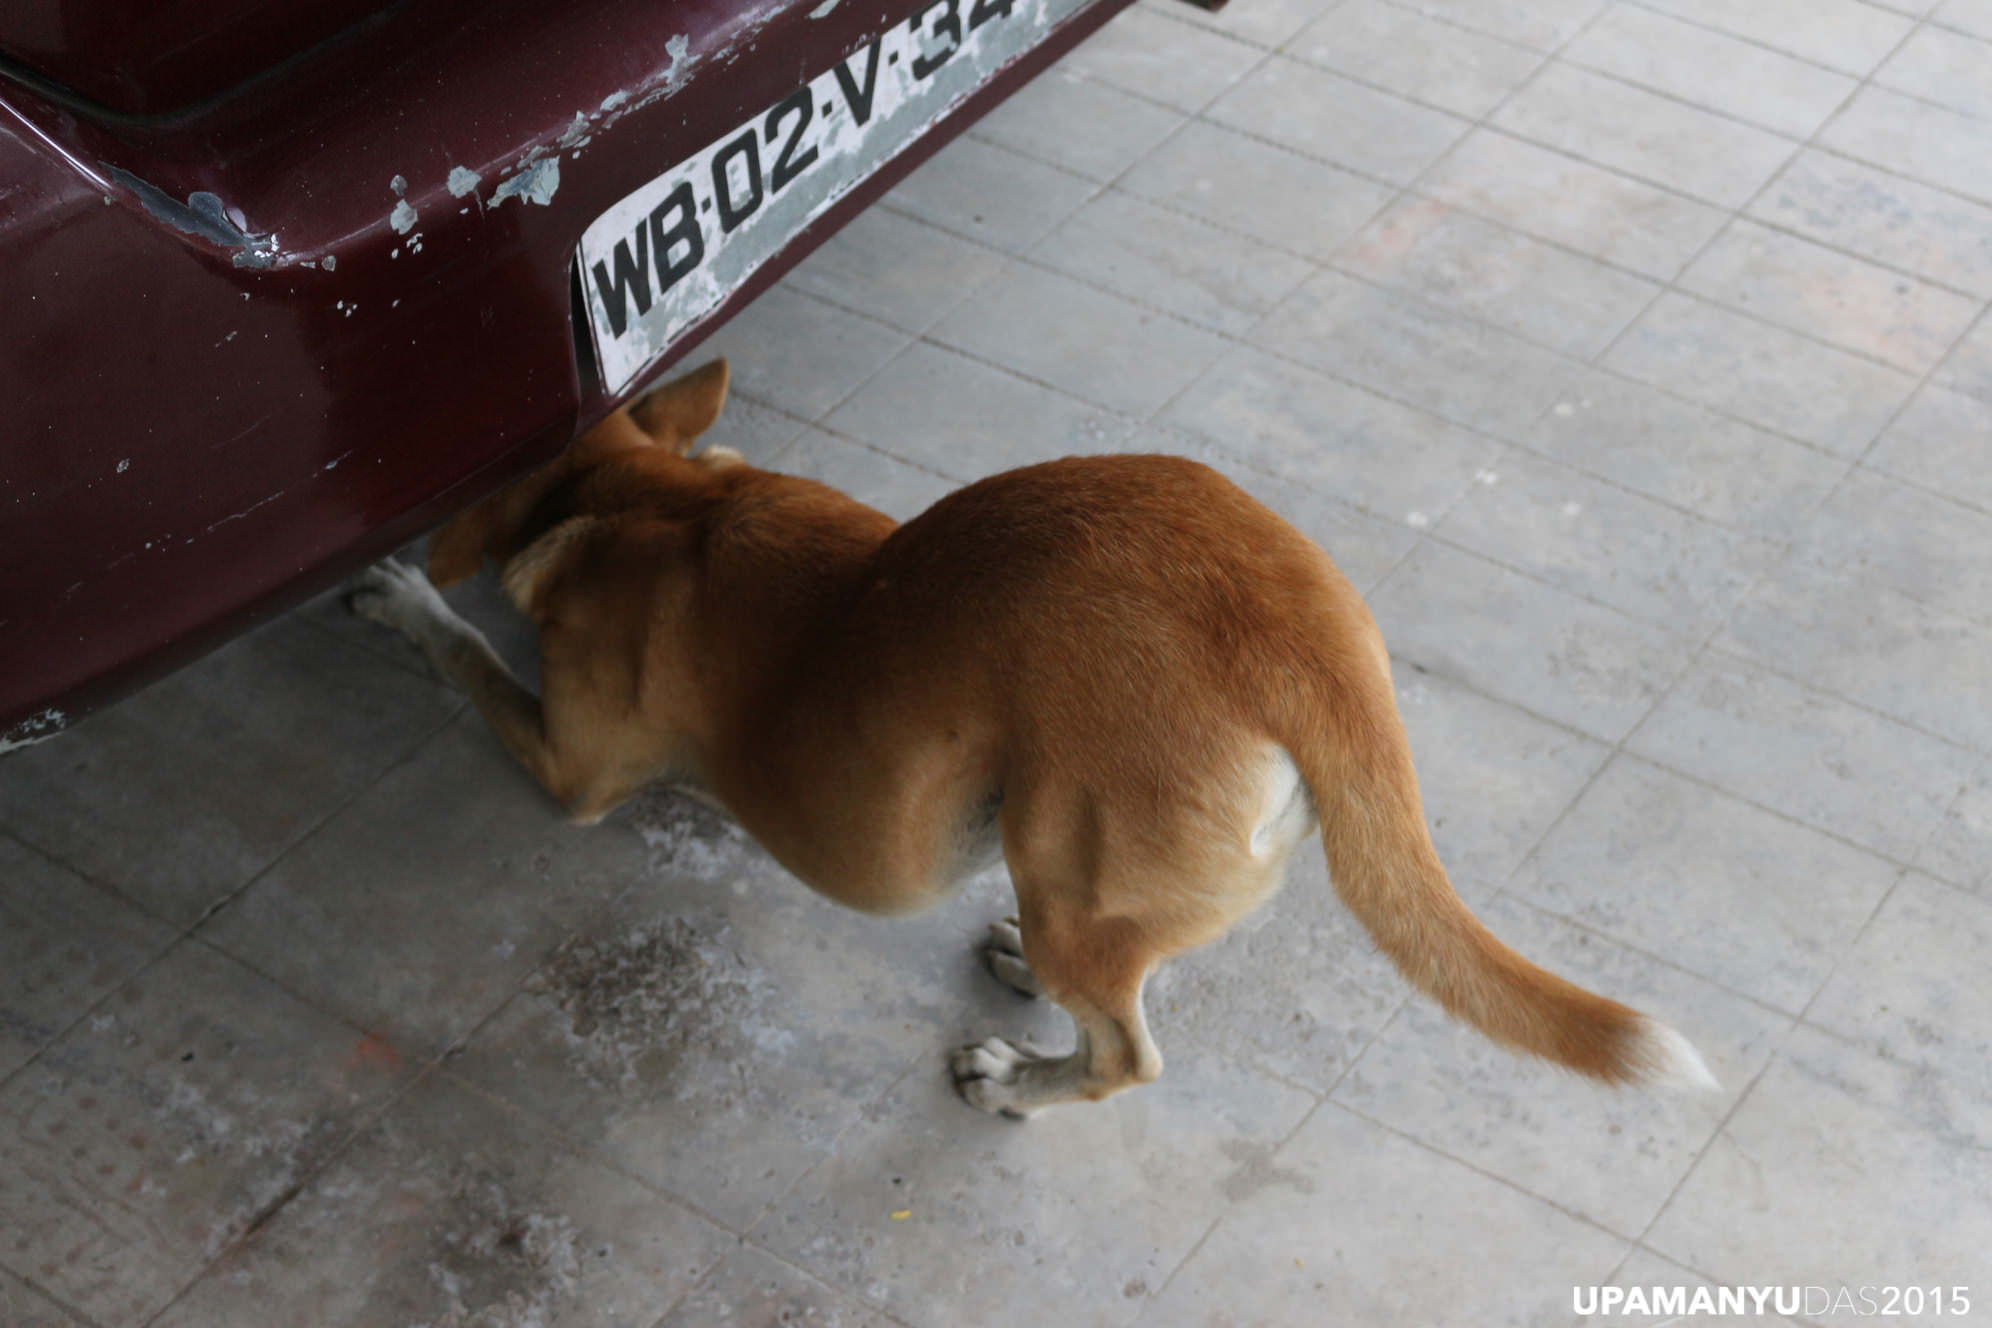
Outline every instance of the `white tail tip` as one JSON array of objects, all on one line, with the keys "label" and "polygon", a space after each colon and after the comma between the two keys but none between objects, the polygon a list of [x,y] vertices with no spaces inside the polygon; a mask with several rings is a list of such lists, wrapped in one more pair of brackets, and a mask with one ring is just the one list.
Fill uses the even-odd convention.
[{"label": "white tail tip", "polygon": [[1632,1049],[1630,1058],[1645,1080],[1656,1086],[1676,1091],[1712,1092],[1720,1090],[1720,1085],[1695,1047],[1677,1029],[1648,1018],[1643,1023],[1638,1040]]}]

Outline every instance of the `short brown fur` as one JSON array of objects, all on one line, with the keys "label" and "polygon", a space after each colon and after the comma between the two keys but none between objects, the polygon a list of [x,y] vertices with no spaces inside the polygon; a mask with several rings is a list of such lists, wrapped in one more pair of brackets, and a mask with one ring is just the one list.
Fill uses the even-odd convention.
[{"label": "short brown fur", "polygon": [[1320,549],[1211,469],[1164,455],[1076,458],[1020,469],[956,491],[904,526],[819,483],[756,469],[723,449],[686,455],[724,402],[723,361],[670,384],[588,432],[559,462],[472,507],[433,539],[429,575],[444,585],[496,558],[510,594],[540,629],[544,697],[524,692],[469,627],[409,607],[421,589],[362,583],[358,607],[411,633],[472,696],[514,753],[578,819],[594,820],[652,779],[685,783],[724,807],[795,875],[836,901],[879,914],[918,908],[941,896],[987,840],[998,839],[1017,892],[1019,955],[992,945],[991,966],[1022,989],[1040,989],[1074,1014],[1081,1044],[1072,1057],[1040,1057],[995,1040],[957,1055],[954,1073],[971,1103],[1008,1112],[1110,1093],[1161,1072],[1140,1008],[1141,984],[1159,962],[1221,935],[1276,888],[1289,844],[1257,852],[1282,752],[1305,783],[1338,893],[1409,980],[1495,1040],[1609,1082],[1671,1069],[1648,1019],[1533,966],[1487,932],[1454,893],[1429,838],[1380,634],[1359,596]]}]

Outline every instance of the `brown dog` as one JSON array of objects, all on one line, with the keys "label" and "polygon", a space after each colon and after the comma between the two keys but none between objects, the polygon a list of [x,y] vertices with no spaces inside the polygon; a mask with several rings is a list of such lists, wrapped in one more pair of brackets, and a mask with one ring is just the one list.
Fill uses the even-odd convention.
[{"label": "brown dog", "polygon": [[904,526],[823,485],[752,468],[726,448],[685,455],[722,407],[728,374],[721,360],[668,384],[585,434],[562,459],[457,517],[432,541],[430,580],[447,586],[496,558],[509,596],[538,626],[545,694],[534,698],[417,572],[387,562],[363,575],[350,596],[355,611],[404,632],[471,696],[511,751],[578,820],[592,823],[650,780],[681,783],[726,809],[793,874],[836,901],[879,914],[921,908],[1001,851],[1015,886],[1018,917],[993,929],[989,963],[1010,986],[1051,997],[1075,1018],[1077,1050],[1043,1057],[996,1038],[955,1054],[952,1072],[969,1103],[1013,1115],[1154,1080],[1163,1065],[1142,1016],[1142,983],[1160,961],[1216,938],[1275,891],[1290,853],[1318,822],[1337,893],[1411,982],[1493,1039],[1606,1081],[1713,1083],[1695,1050],[1674,1030],[1531,965],[1486,931],[1454,893],[1428,835],[1382,639],[1359,596],[1319,548],[1208,467],[1163,455],[1075,458],[1024,468],[961,489]]}]

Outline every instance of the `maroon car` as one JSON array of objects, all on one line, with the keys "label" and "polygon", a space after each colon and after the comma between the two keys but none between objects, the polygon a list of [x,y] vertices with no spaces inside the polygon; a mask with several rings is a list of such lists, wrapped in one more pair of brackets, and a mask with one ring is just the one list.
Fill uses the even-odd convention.
[{"label": "maroon car", "polygon": [[0,10],[0,752],[57,732],[81,714],[334,582],[510,476],[554,455],[948,139],[1130,2],[1126,0],[423,0],[15,0]]}]

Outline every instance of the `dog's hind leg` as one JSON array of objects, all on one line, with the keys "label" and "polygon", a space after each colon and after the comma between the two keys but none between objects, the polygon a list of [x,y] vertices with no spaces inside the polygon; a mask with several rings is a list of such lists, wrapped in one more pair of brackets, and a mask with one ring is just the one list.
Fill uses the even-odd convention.
[{"label": "dog's hind leg", "polygon": [[1021,941],[1032,957],[1021,973],[1073,1016],[1078,1037],[1074,1051],[1062,1057],[1041,1054],[996,1037],[955,1052],[950,1068],[964,1100],[983,1110],[1020,1117],[1040,1108],[1066,1102],[1097,1100],[1160,1076],[1163,1060],[1148,1030],[1142,1006],[1141,987],[1155,960],[1124,921],[1033,928],[1027,917]]}]

